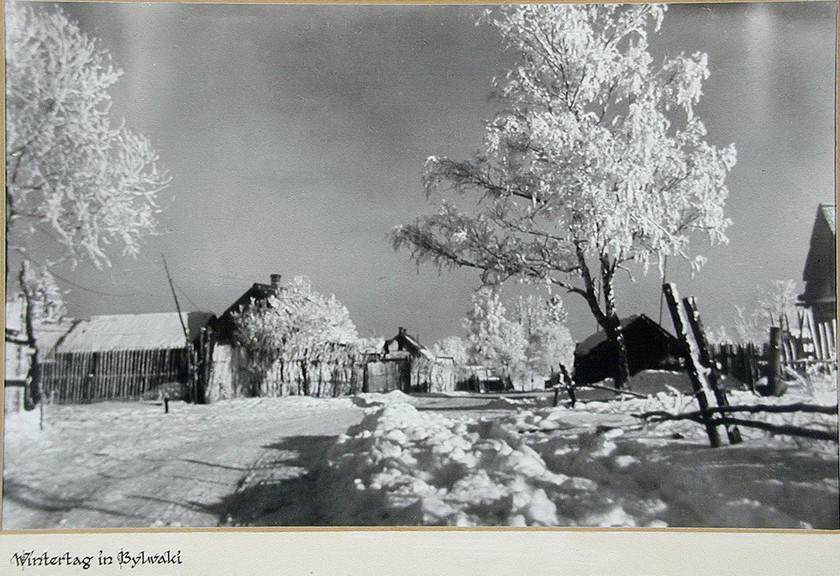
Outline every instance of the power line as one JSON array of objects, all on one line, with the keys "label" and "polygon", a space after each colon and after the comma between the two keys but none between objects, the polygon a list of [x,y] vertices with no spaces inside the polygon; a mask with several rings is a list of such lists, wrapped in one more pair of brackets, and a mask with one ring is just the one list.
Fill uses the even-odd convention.
[{"label": "power line", "polygon": [[195,311],[200,311],[200,307],[193,301],[182,287],[173,280],[173,282],[175,286],[192,306],[193,306]]},{"label": "power line", "polygon": [[81,284],[62,276],[50,270],[48,266],[37,260],[29,258],[29,260],[42,267],[47,269],[48,273],[55,278],[78,289],[97,295],[112,297],[130,297],[148,294],[147,292],[115,293],[97,290]]}]

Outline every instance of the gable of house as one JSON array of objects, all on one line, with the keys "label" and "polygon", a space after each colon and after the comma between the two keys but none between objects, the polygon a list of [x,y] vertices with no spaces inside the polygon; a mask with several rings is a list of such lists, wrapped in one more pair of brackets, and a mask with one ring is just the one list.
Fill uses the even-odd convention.
[{"label": "gable of house", "polygon": [[215,342],[229,344],[233,342],[236,330],[236,323],[234,319],[234,315],[250,307],[253,303],[265,300],[276,293],[281,284],[281,274],[271,274],[271,284],[255,283],[246,291],[231,305],[211,323]]},{"label": "gable of house", "polygon": [[835,318],[836,296],[836,209],[834,205],[821,204],[818,208],[812,230],[808,252],[802,276],[805,283],[805,291],[799,298],[802,305],[812,309],[817,323]]},{"label": "gable of house", "polygon": [[385,355],[401,352],[407,353],[411,358],[423,358],[432,362],[435,358],[435,355],[420,343],[418,339],[408,334],[404,327],[399,327],[397,336],[385,341],[384,348]]}]

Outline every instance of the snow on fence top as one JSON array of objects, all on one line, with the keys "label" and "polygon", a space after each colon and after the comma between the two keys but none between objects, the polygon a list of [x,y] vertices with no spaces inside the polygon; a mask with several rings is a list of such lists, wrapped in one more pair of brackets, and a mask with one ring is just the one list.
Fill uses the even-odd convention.
[{"label": "snow on fence top", "polygon": [[[56,347],[56,353],[132,350],[159,350],[184,348],[186,344],[182,325],[177,312],[122,315],[107,315],[95,316],[79,321]],[[205,313],[181,313],[184,324],[188,326],[191,340],[198,334],[199,324],[204,325],[209,316]]]}]

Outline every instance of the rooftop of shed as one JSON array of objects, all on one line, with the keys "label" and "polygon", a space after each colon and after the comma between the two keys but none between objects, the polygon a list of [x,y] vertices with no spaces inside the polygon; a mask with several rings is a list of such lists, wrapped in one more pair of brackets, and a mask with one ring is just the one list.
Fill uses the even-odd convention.
[{"label": "rooftop of shed", "polygon": [[174,312],[156,313],[94,316],[77,321],[73,327],[56,346],[56,353],[133,350],[159,350],[184,348],[186,344],[181,321],[187,326],[190,340],[197,338],[201,329],[213,315],[205,312],[186,312],[179,314]]}]

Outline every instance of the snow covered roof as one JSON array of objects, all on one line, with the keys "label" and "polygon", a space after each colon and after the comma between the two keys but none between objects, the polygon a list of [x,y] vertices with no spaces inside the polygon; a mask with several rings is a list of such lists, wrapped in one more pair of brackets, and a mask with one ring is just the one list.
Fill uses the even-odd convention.
[{"label": "snow covered roof", "polygon": [[[575,351],[575,355],[582,356],[587,354],[593,350],[596,347],[607,340],[607,337],[605,331],[599,330],[588,337],[584,340],[577,344]],[[620,320],[621,327],[624,328],[640,319],[641,315],[632,315]]]},{"label": "snow covered roof", "polygon": [[[56,347],[56,353],[98,351],[179,349],[185,347],[184,333],[178,313],[157,313],[95,316],[78,321]],[[191,313],[181,313],[181,318],[188,327],[190,339],[195,338],[200,330],[213,315],[201,311]]]},{"label": "snow covered roof", "polygon": [[48,354],[52,353],[57,345],[61,340],[72,328],[76,321],[69,319],[65,319],[55,323],[40,323],[35,326],[35,331],[36,339],[39,349],[42,354]]}]

